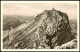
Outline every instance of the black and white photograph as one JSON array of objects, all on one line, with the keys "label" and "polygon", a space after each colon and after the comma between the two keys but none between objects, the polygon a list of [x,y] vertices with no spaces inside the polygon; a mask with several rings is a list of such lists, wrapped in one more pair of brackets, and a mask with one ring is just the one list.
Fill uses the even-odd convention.
[{"label": "black and white photograph", "polygon": [[33,50],[54,50],[52,51],[57,50],[79,50],[79,7],[78,9],[79,2],[77,1],[73,2],[75,1],[32,1],[34,2],[28,1],[3,1],[1,6],[1,19],[2,23],[0,24],[2,24],[1,29],[1,49],[4,50],[20,50],[18,51],[23,50],[27,50],[25,51],[30,50],[30,51]]}]

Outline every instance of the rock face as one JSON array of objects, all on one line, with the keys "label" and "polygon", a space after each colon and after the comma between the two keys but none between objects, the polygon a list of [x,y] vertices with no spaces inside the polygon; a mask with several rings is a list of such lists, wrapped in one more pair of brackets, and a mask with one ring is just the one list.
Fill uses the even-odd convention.
[{"label": "rock face", "polygon": [[[52,48],[59,45],[63,44],[71,40],[72,33],[71,32],[71,27],[70,27],[68,18],[67,14],[59,11],[57,11],[54,9],[50,10],[46,10],[44,11],[44,15],[42,15],[43,17],[42,18],[46,17],[43,21],[43,22],[39,28],[38,27],[38,32],[37,33],[41,38],[42,40],[40,40],[44,42],[41,42],[43,47],[45,47],[44,43],[48,45],[48,47],[49,45],[51,49]],[[42,37],[43,37],[44,38],[42,38]]]},{"label": "rock face", "polygon": [[66,43],[61,45],[62,46],[57,46],[53,48],[55,49],[73,49],[77,48],[77,40],[75,39],[72,40]]},{"label": "rock face", "polygon": [[10,41],[9,39],[9,43],[6,45],[7,46],[3,48],[10,49],[11,48],[12,49],[17,48],[15,49],[20,49],[18,48],[22,49],[26,48],[27,49],[52,49],[57,46],[61,46],[61,45],[66,43],[71,40],[75,38],[74,37],[71,31],[72,30],[69,23],[68,15],[66,13],[56,10],[54,8],[51,10],[46,10],[40,14],[38,14],[31,24],[27,27],[19,31],[13,33],[10,35],[14,35]]}]

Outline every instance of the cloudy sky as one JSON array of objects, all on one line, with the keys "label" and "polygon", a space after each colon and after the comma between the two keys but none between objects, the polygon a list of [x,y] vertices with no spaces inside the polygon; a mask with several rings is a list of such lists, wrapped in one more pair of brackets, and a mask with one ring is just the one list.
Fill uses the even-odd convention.
[{"label": "cloudy sky", "polygon": [[3,10],[3,14],[10,15],[22,15],[31,16],[39,14],[45,10],[49,10],[53,8],[53,7],[57,10],[59,10],[63,12],[67,13],[70,19],[76,19],[77,15],[77,6],[78,8],[77,3],[71,2],[66,2],[64,3],[65,2],[61,3],[57,2],[59,3],[50,2],[44,3],[46,2],[38,3],[20,3],[16,2],[18,3],[4,3],[2,4]]}]

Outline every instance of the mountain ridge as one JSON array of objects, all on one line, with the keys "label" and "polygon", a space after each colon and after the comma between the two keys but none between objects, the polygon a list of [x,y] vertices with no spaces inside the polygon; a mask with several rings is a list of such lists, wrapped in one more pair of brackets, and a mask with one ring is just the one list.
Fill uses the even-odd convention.
[{"label": "mountain ridge", "polygon": [[71,31],[71,28],[69,22],[68,15],[67,14],[60,11],[58,11],[53,8],[52,10],[46,10],[40,14],[37,15],[35,19],[34,19],[30,25],[23,29],[14,33],[12,33],[10,37],[11,37],[8,44],[6,48],[9,49],[7,48],[12,48],[12,49],[16,48],[25,49],[23,48],[29,49],[29,48],[33,49],[33,48],[37,49],[41,49],[44,48],[44,49],[48,48],[52,49],[57,46],[59,46],[65,43],[66,43],[71,40],[75,38],[74,37],[72,38],[71,38],[73,35]]}]

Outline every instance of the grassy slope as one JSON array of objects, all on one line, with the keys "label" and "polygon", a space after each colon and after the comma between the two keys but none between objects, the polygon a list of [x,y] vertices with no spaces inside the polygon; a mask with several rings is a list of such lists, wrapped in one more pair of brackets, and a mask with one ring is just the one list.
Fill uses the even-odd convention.
[{"label": "grassy slope", "polygon": [[12,28],[16,27],[21,24],[21,21],[18,20],[14,18],[7,16],[3,18],[3,28],[4,30],[9,29],[11,28],[9,27],[14,27]]},{"label": "grassy slope", "polygon": [[9,15],[4,15],[3,18],[3,28],[4,30],[9,29],[11,28],[9,27],[16,27],[24,22],[29,21],[27,20],[32,20],[34,18],[31,16],[25,16],[19,15],[21,16],[17,15],[11,15],[13,16]]}]

